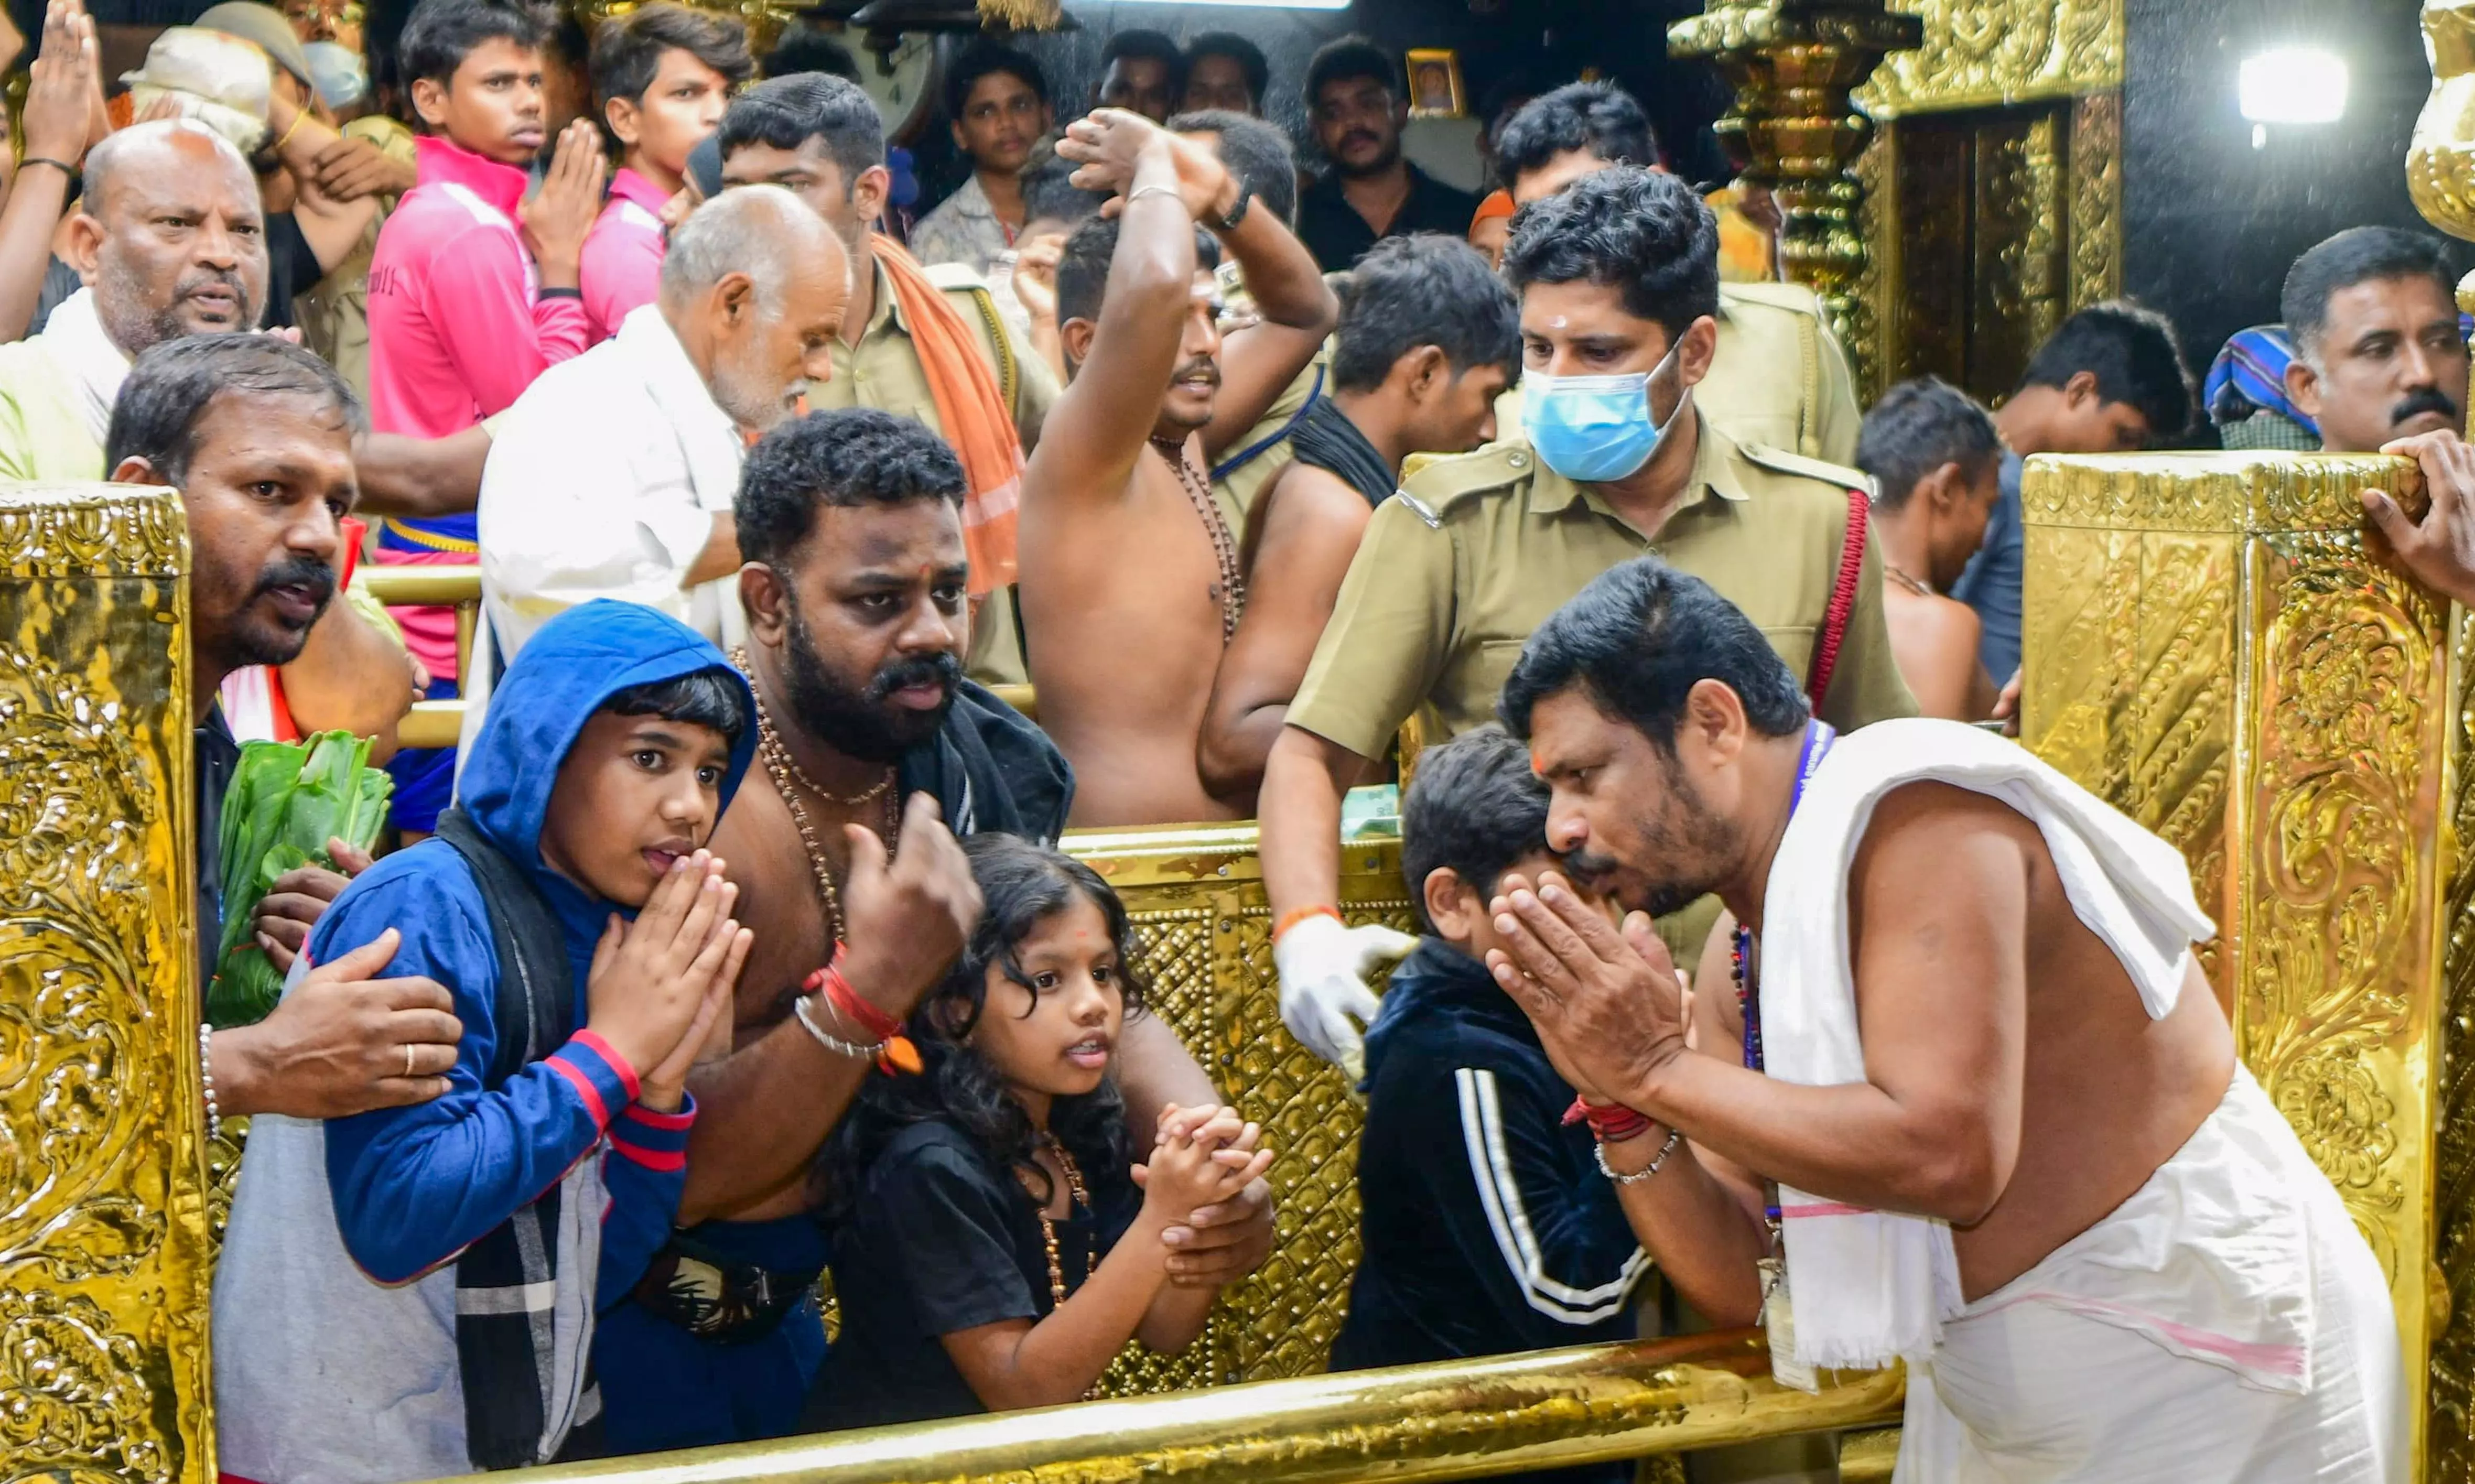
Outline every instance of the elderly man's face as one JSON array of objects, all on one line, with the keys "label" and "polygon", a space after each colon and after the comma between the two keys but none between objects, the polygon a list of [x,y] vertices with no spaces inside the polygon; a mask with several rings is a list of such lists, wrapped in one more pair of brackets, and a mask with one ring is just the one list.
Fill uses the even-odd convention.
[{"label": "elderly man's face", "polygon": [[2454,301],[2438,281],[2419,276],[2370,280],[2332,293],[2321,331],[2309,356],[2300,356],[2289,367],[2289,393],[2298,408],[2319,424],[2328,451],[2373,452],[2389,441],[2443,428],[2463,431],[2470,363]]},{"label": "elderly man's face", "polygon": [[828,381],[831,372],[830,348],[840,328],[850,282],[847,259],[832,235],[819,235],[820,250],[798,254],[784,281],[779,304],[768,304],[752,284],[735,298],[728,291],[709,297],[707,312],[714,316],[714,356],[709,388],[717,404],[744,428],[759,433],[795,415],[809,384]]},{"label": "elderly man's face", "polygon": [[133,357],[158,343],[193,334],[255,328],[265,301],[268,268],[263,214],[257,185],[239,158],[195,126],[161,126],[160,135],[121,151],[106,176],[104,192],[71,223],[71,260],[95,293],[99,316],[113,344]]}]

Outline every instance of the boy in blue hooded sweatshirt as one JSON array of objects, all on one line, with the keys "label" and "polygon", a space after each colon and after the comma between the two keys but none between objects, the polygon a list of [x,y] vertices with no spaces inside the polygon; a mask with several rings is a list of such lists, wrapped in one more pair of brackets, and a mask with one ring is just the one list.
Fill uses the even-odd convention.
[{"label": "boy in blue hooded sweatshirt", "polygon": [[395,969],[446,985],[464,1031],[452,1067],[407,1066],[405,1076],[445,1074],[450,1090],[432,1102],[320,1124],[272,1116],[257,1119],[214,1285],[220,1470],[254,1484],[381,1484],[549,1461],[596,1410],[586,1367],[596,1309],[624,1296],[668,1234],[679,1199],[694,1108],[683,1088],[688,1069],[723,1012],[750,938],[729,914],[735,892],[703,846],[753,754],[753,697],[718,649],[680,622],[640,605],[598,600],[546,624],[506,673],[464,769],[461,808],[443,816],[438,837],[380,861],[338,896],[311,936],[302,965],[376,939],[397,937]]}]

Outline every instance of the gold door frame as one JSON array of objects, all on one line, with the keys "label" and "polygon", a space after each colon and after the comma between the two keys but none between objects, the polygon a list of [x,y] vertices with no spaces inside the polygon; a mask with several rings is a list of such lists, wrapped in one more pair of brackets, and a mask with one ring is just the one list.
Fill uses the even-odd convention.
[{"label": "gold door frame", "polygon": [[2043,235],[2044,250],[2030,243],[2026,256],[2050,253],[2055,230],[2066,231],[2067,265],[2059,282],[2032,284],[2021,307],[2039,340],[2068,313],[2121,292],[2121,95],[2125,28],[2123,0],[1893,0],[1893,9],[1920,14],[1925,23],[1923,48],[1887,57],[1856,100],[1878,123],[1876,137],[1858,162],[1867,258],[1853,307],[1850,345],[1868,401],[1889,385],[1910,360],[1902,324],[1900,223],[1913,211],[1955,208],[1949,204],[1902,202],[1899,194],[1901,118],[2027,103],[2070,103],[2068,128],[2041,123],[2022,143],[2015,167],[2031,201],[2030,231]]}]

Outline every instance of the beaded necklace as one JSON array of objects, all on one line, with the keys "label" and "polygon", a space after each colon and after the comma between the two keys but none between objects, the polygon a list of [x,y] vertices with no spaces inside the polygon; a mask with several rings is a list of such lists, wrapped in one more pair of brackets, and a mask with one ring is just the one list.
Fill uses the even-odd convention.
[{"label": "beaded necklace", "polygon": [[1235,539],[1206,481],[1188,459],[1185,444],[1154,439],[1150,446],[1174,467],[1182,488],[1203,523],[1213,548],[1220,577],[1211,593],[1221,606],[1224,645],[1233,639],[1246,600],[1245,581]]},{"label": "beaded necklace", "polygon": [[[1063,1307],[1069,1295],[1064,1276],[1055,1222],[1049,1215],[1044,1201],[1037,1211],[1045,1250],[1053,1311]],[[1042,1134],[1041,1141],[1057,1159],[1066,1181],[1069,1197],[1068,1220],[1077,1210],[1088,1211],[1090,1205],[1079,1167],[1063,1144],[1052,1135]],[[1085,1393],[1083,1400],[1099,1399],[1103,1389],[1096,1382]],[[1083,1278],[1088,1281],[1094,1264],[1088,1262]]]},{"label": "beaded necklace", "polygon": [[890,765],[881,780],[871,788],[846,799],[828,791],[809,778],[788,752],[754,682],[745,647],[732,650],[731,661],[749,680],[758,724],[758,754],[775,790],[784,800],[799,836],[826,915],[826,943],[838,943],[844,938],[844,920],[837,884],[802,797],[802,791],[838,805],[857,809],[879,797],[885,800],[883,839],[890,856],[897,843],[899,816],[892,791],[897,774]]}]

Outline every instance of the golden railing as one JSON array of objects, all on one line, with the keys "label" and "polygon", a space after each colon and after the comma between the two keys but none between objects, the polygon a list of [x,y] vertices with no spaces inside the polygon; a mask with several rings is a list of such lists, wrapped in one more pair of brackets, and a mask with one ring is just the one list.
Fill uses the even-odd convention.
[{"label": "golden railing", "polygon": [[1194,1484],[1334,1484],[1374,1478],[1405,1484],[1653,1455],[1880,1422],[1896,1416],[1904,1392],[1899,1370],[1854,1375],[1813,1396],[1777,1387],[1758,1335],[1729,1333],[1268,1382],[1135,1400],[1092,1402],[961,1421],[890,1427],[547,1469],[527,1475],[548,1484],[919,1484],[922,1481],[1003,1480],[1017,1484],[1172,1477]]}]

